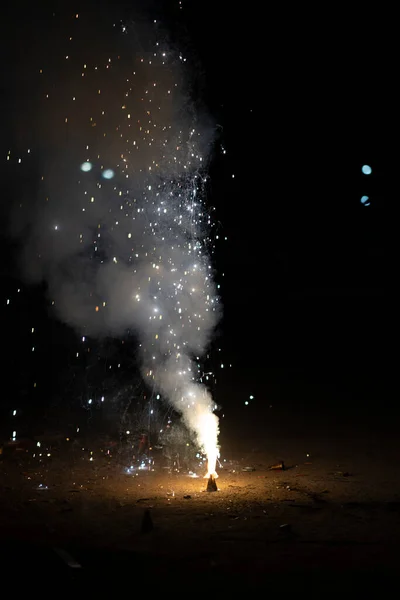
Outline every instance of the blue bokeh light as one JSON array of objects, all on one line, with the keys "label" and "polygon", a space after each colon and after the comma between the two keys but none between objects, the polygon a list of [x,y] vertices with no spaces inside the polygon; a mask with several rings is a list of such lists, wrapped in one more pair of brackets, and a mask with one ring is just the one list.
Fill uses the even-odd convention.
[{"label": "blue bokeh light", "polygon": [[363,195],[360,200],[363,205],[365,206],[369,206],[370,204],[369,197],[365,195]]},{"label": "blue bokeh light", "polygon": [[107,169],[103,171],[102,176],[105,179],[112,179],[114,176],[114,171],[111,169]]},{"label": "blue bokeh light", "polygon": [[363,165],[361,169],[363,174],[368,175],[370,175],[372,172],[372,168],[368,165]]},{"label": "blue bokeh light", "polygon": [[86,172],[87,172],[91,171],[92,167],[92,164],[89,162],[83,162],[80,167],[81,171]]}]

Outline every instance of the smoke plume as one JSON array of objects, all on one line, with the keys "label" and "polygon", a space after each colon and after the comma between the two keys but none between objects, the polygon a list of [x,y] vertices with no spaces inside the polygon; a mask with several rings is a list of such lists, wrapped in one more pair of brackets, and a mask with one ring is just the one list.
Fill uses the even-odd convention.
[{"label": "smoke plume", "polygon": [[185,57],[170,49],[154,31],[147,30],[145,48],[138,42],[136,33],[120,24],[96,25],[83,17],[71,16],[66,23],[57,22],[23,67],[29,96],[17,103],[16,137],[21,169],[33,167],[40,172],[35,189],[24,195],[14,211],[12,222],[13,234],[23,240],[22,269],[27,282],[47,281],[49,297],[59,318],[83,334],[97,336],[121,335],[128,329],[135,330],[139,341],[143,376],[177,408],[213,462],[217,443],[218,421],[213,412],[214,403],[208,391],[197,383],[197,359],[204,354],[218,319],[218,303],[209,256],[209,237],[212,221],[202,201],[207,159],[212,133],[208,119],[200,118],[191,99],[185,75]]}]

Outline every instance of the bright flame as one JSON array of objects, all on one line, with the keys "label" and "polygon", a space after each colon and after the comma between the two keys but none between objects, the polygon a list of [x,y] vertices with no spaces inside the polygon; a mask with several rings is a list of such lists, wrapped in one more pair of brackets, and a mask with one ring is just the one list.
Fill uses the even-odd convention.
[{"label": "bright flame", "polygon": [[208,478],[212,475],[214,479],[218,477],[218,475],[216,471],[216,464],[219,453],[217,448],[213,448],[208,452],[206,452],[207,456],[207,473],[204,478]]},{"label": "bright flame", "polygon": [[218,422],[218,417],[211,412],[198,415],[198,424],[199,440],[207,457],[207,472],[204,478],[209,478],[211,474],[215,478],[217,478],[216,467],[217,459],[219,455],[218,444],[218,435],[219,431]]}]

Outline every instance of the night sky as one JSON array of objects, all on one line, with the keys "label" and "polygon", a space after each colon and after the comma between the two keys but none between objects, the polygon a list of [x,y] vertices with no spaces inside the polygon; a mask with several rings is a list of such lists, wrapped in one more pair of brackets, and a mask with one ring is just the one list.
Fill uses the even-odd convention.
[{"label": "night sky", "polygon": [[[328,8],[318,13],[302,8],[290,11],[268,8],[262,17],[256,4],[221,2],[180,1],[148,4],[146,12],[128,3],[97,3],[97,8],[46,2],[38,9],[16,10],[3,22],[1,36],[4,75],[1,87],[2,287],[3,357],[2,435],[10,435],[6,418],[12,408],[23,408],[28,415],[43,415],[50,405],[78,407],[95,388],[112,390],[138,382],[135,335],[119,338],[93,339],[91,353],[78,364],[73,360],[81,345],[81,336],[51,313],[45,282],[29,285],[19,268],[23,235],[12,237],[11,216],[22,195],[35,197],[43,148],[24,169],[5,161],[10,148],[18,154],[18,145],[28,129],[40,130],[34,99],[37,92],[30,68],[47,47],[44,41],[56,11],[60,40],[71,25],[58,14],[101,14],[104,21],[121,18],[136,24],[153,16],[164,23],[173,45],[187,55],[192,75],[191,94],[207,118],[213,137],[205,202],[213,207],[218,238],[212,258],[224,312],[211,345],[209,364],[218,379],[214,392],[225,413],[242,418],[244,409],[263,416],[281,395],[276,390],[292,384],[302,391],[291,396],[282,394],[282,405],[295,409],[302,393],[301,411],[313,411],[321,399],[306,392],[314,385],[344,391],[344,406],[351,397],[349,410],[371,410],[375,391],[383,389],[388,380],[392,318],[386,293],[389,274],[387,209],[395,192],[395,105],[393,56],[387,22],[376,15],[351,14]],[[102,370],[106,361],[123,365],[105,380]],[[101,38],[88,41],[88,52],[103,48]],[[55,137],[53,151],[61,151],[63,142]],[[363,175],[361,166],[372,165],[372,175]],[[255,396],[254,404],[244,408],[250,394]],[[362,195],[369,195],[369,207],[360,202]]]}]

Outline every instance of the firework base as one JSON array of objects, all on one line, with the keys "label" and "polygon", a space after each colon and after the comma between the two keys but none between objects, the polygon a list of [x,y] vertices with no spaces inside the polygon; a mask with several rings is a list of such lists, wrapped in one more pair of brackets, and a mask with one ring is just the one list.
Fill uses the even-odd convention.
[{"label": "firework base", "polygon": [[214,492],[218,491],[216,480],[211,474],[208,480],[206,491],[209,492]]}]

